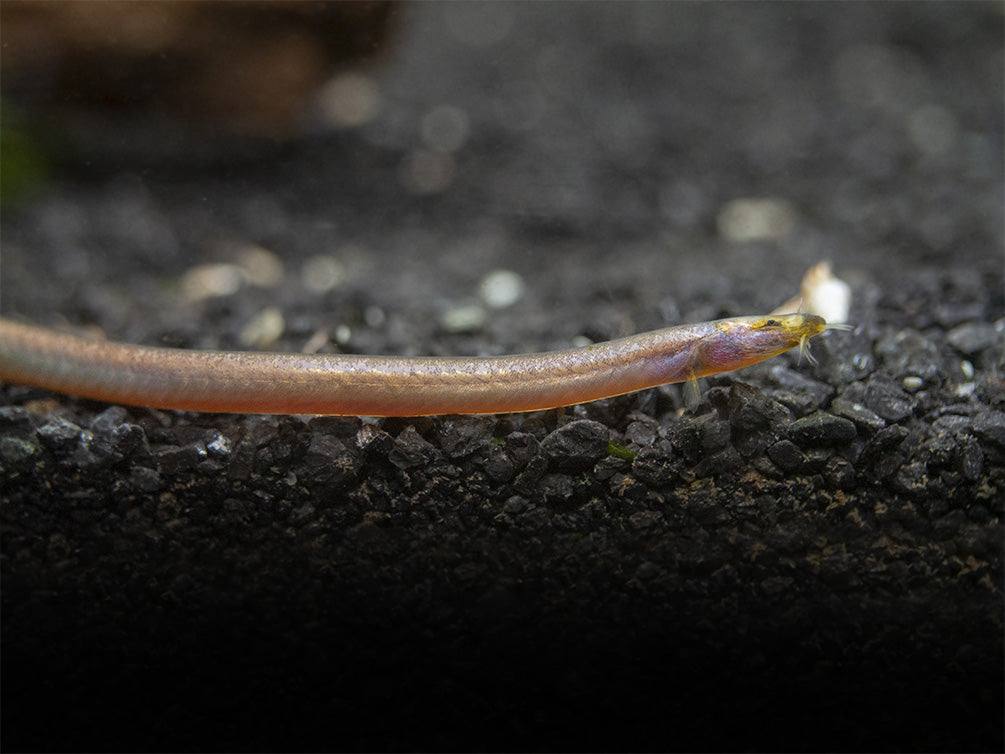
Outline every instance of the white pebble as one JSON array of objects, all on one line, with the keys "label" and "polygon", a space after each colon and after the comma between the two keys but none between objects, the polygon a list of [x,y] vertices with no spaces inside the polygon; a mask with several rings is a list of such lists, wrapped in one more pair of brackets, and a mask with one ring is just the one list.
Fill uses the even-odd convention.
[{"label": "white pebble", "polygon": [[488,306],[494,309],[503,309],[517,302],[523,295],[525,287],[522,277],[513,271],[502,269],[498,269],[490,272],[484,277],[479,286],[479,292],[482,299]]},{"label": "white pebble", "polygon": [[269,307],[260,311],[249,320],[241,331],[238,337],[241,344],[250,347],[263,348],[272,345],[283,334],[285,327],[285,320],[281,311],[276,307]]},{"label": "white pebble", "polygon": [[191,301],[198,301],[212,298],[232,295],[239,290],[244,280],[244,276],[242,272],[237,266],[229,264],[205,264],[193,267],[186,271],[182,278],[181,285],[184,296]]},{"label": "white pebble", "polygon": [[797,215],[794,206],[786,200],[770,198],[743,198],[728,202],[720,211],[717,218],[717,225],[720,235],[729,240],[738,242],[755,241],[776,241],[786,237],[795,224]]},{"label": "white pebble", "polygon": [[473,332],[484,326],[488,316],[486,311],[483,307],[476,305],[457,306],[445,312],[440,318],[441,325],[449,332],[457,333],[464,332]]}]

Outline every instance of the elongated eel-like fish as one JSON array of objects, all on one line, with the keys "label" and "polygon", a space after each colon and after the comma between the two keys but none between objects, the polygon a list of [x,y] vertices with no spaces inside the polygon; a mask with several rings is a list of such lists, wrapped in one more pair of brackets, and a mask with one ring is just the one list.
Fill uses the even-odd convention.
[{"label": "elongated eel-like fish", "polygon": [[823,318],[812,314],[784,314],[733,318],[667,328],[579,348],[534,354],[482,358],[398,357],[197,351],[94,341],[0,318],[0,379],[102,401],[158,408],[237,413],[403,416],[521,412],[571,405],[743,368],[800,345],[829,327]]}]

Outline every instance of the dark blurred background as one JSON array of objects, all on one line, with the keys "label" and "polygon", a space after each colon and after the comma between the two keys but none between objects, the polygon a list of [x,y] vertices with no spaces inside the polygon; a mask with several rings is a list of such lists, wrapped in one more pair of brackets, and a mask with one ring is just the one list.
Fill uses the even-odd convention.
[{"label": "dark blurred background", "polygon": [[[792,295],[806,267],[827,258],[855,290],[851,320],[865,344],[903,332],[936,342],[960,322],[1000,323],[1003,313],[1003,5],[999,3],[51,3],[3,1],[1,313],[44,324],[94,328],[115,339],[182,346],[420,354],[491,354],[561,347],[679,322],[769,310]],[[1001,570],[985,573],[964,591],[937,580],[930,549],[853,552],[851,571],[789,596],[784,559],[763,566],[772,577],[752,587],[740,566],[711,567],[693,552],[670,593],[639,575],[656,550],[673,563],[676,541],[648,542],[644,530],[597,528],[605,558],[573,558],[593,541],[552,509],[539,533],[502,532],[426,499],[414,529],[362,526],[331,534],[340,558],[303,551],[284,521],[244,523],[205,540],[199,505],[156,519],[143,537],[118,536],[122,523],[86,509],[70,522],[8,506],[4,551],[4,748],[11,750],[636,749],[1001,750]],[[972,365],[981,380],[1000,374],[1002,349],[992,343]],[[445,519],[458,524],[448,540],[428,534]]]}]

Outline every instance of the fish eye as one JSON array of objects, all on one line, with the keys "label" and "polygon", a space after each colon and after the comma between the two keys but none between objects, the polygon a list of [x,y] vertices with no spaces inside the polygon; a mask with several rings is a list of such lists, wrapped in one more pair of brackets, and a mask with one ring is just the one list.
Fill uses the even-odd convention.
[{"label": "fish eye", "polygon": [[782,326],[782,322],[780,320],[769,318],[762,323],[761,327],[778,327]]}]

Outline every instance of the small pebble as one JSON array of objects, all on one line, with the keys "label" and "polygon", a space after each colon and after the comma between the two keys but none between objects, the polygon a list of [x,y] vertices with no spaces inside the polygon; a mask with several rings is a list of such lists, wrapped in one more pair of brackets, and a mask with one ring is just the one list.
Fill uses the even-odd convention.
[{"label": "small pebble", "polygon": [[965,398],[975,393],[976,387],[976,382],[967,382],[965,383],[961,383],[957,385],[954,391],[954,395],[961,398]]},{"label": "small pebble", "polygon": [[522,277],[513,271],[502,269],[490,271],[479,284],[479,292],[482,299],[491,309],[502,309],[510,306],[517,302],[523,295],[525,287]]},{"label": "small pebble", "polygon": [[957,326],[973,320],[978,320],[984,315],[984,305],[977,301],[970,303],[948,303],[937,306],[935,312],[935,320],[944,327],[949,328]]},{"label": "small pebble", "polygon": [[797,215],[795,207],[787,200],[770,198],[742,198],[728,202],[720,211],[717,218],[717,227],[721,236],[731,241],[739,242],[780,240],[788,235],[796,223]]},{"label": "small pebble", "polygon": [[239,290],[244,280],[242,272],[236,265],[226,264],[206,264],[191,268],[182,276],[181,287],[183,295],[190,301],[199,301],[210,298],[230,296]]},{"label": "small pebble", "polygon": [[468,305],[452,308],[443,313],[440,318],[440,324],[449,333],[469,333],[478,331],[484,326],[488,318],[488,314],[482,306],[476,305]]},{"label": "small pebble", "polygon": [[822,406],[833,397],[835,390],[831,385],[813,379],[785,366],[777,364],[771,367],[770,374],[775,383],[780,387],[795,394],[809,394],[816,406]]},{"label": "small pebble", "polygon": [[626,440],[630,443],[640,447],[646,447],[652,445],[657,436],[659,427],[651,423],[642,421],[633,421],[627,428],[625,432]]},{"label": "small pebble", "polygon": [[304,458],[306,480],[322,484],[340,484],[355,477],[362,467],[361,454],[357,451],[353,452],[338,438],[321,430],[312,431],[311,440]]},{"label": "small pebble", "polygon": [[124,423],[127,417],[127,413],[124,407],[115,405],[107,408],[92,419],[89,425],[90,429],[98,434],[105,435],[111,434],[120,424]]},{"label": "small pebble", "polygon": [[932,429],[941,434],[946,433],[958,434],[965,433],[971,433],[973,428],[972,417],[953,414],[943,414],[935,419],[932,423]]},{"label": "small pebble", "polygon": [[771,426],[778,426],[791,421],[791,414],[785,407],[757,389],[740,382],[736,382],[730,387],[728,407],[730,424],[737,430],[751,432]]},{"label": "small pebble", "polygon": [[973,356],[990,347],[1001,340],[1001,334],[997,332],[994,326],[985,322],[969,322],[951,329],[946,337],[948,343],[959,352],[968,356]]},{"label": "small pebble", "polygon": [[978,481],[984,469],[984,454],[979,443],[972,438],[964,438],[956,448],[956,464],[957,468],[964,478],[971,482]]},{"label": "small pebble", "polygon": [[902,443],[907,437],[909,433],[907,429],[899,425],[891,425],[878,432],[870,442],[871,446],[880,451],[890,449]]},{"label": "small pebble", "polygon": [[166,446],[158,450],[155,455],[157,466],[161,472],[169,474],[186,473],[194,469],[205,456],[204,450],[196,443],[180,446]]},{"label": "small pebble", "polygon": [[139,425],[131,423],[122,423],[115,428],[108,439],[115,451],[126,457],[130,457],[134,459],[149,457],[150,452],[145,431]]},{"label": "small pebble", "polygon": [[252,243],[239,248],[235,254],[235,263],[242,273],[246,282],[259,287],[276,287],[282,282],[285,274],[283,262],[275,252]]},{"label": "small pebble", "polygon": [[928,480],[927,467],[924,462],[914,462],[901,467],[895,476],[894,487],[900,491],[905,493],[918,494],[924,494]]},{"label": "small pebble", "polygon": [[349,325],[343,323],[336,326],[333,335],[334,342],[341,346],[346,346],[350,341],[352,337],[352,331]]},{"label": "small pebble", "polygon": [[829,414],[818,414],[795,421],[789,428],[788,433],[791,440],[801,446],[833,446],[847,443],[855,439],[857,435],[854,423],[847,419]]},{"label": "small pebble", "polygon": [[0,429],[18,429],[28,432],[32,432],[32,423],[30,414],[25,408],[18,406],[0,406]]},{"label": "small pebble", "polygon": [[0,457],[4,462],[16,465],[24,462],[38,454],[41,449],[34,443],[25,439],[14,437],[4,437],[0,442]]},{"label": "small pebble", "polygon": [[83,430],[79,426],[59,417],[50,417],[38,430],[38,434],[45,445],[51,448],[63,448],[68,447],[75,443]]},{"label": "small pebble", "polygon": [[913,330],[903,330],[893,335],[883,338],[876,344],[876,353],[885,364],[888,372],[897,375],[907,375],[919,377],[928,382],[937,382],[942,374],[949,372],[944,358],[934,343],[920,333]]},{"label": "small pebble", "polygon": [[709,453],[723,448],[729,443],[730,435],[730,426],[728,422],[718,418],[718,414],[705,414],[698,416],[685,417],[668,431],[668,437],[674,448],[681,452],[688,460],[695,461],[704,453]]},{"label": "small pebble", "polygon": [[876,432],[886,427],[886,421],[875,413],[861,404],[840,397],[834,399],[830,407],[831,411],[836,415],[853,421],[858,427]]},{"label": "small pebble", "polygon": [[564,470],[582,470],[591,466],[608,453],[609,431],[605,425],[591,420],[577,420],[569,423],[557,429],[544,438],[541,445],[546,454]]},{"label": "small pebble", "polygon": [[854,383],[848,386],[843,393],[843,397],[855,403],[860,403],[883,419],[890,422],[899,422],[911,416],[917,404],[917,400],[881,374],[872,375],[865,383]]},{"label": "small pebble", "polygon": [[381,456],[388,454],[394,445],[394,438],[386,431],[373,424],[364,424],[359,427],[356,436],[356,444],[361,450]]},{"label": "small pebble", "polygon": [[781,440],[767,449],[768,457],[781,469],[785,471],[793,471],[801,467],[805,462],[805,456],[801,449],[795,444],[788,440]]},{"label": "small pebble", "polygon": [[650,448],[644,448],[635,457],[632,467],[632,473],[642,482],[651,486],[658,487],[670,484],[675,477],[676,468],[671,458],[662,449]]},{"label": "small pebble", "polygon": [[426,466],[438,458],[439,454],[438,450],[421,436],[412,425],[407,425],[395,439],[393,447],[388,456],[391,463],[400,469],[407,469],[422,466]]},{"label": "small pebble", "polygon": [[856,479],[855,466],[843,458],[835,457],[828,460],[825,469],[824,474],[827,481],[830,486],[837,489],[846,490],[854,488],[856,483]]},{"label": "small pebble", "polygon": [[482,466],[491,480],[496,483],[504,483],[512,479],[516,471],[516,465],[511,457],[497,444],[489,443],[483,447],[480,458]]},{"label": "small pebble", "polygon": [[162,484],[162,480],[160,474],[154,469],[141,466],[135,466],[130,469],[129,476],[130,484],[139,491],[149,493],[155,492],[161,488]]},{"label": "small pebble", "polygon": [[982,440],[996,444],[1000,447],[1005,448],[1005,413],[994,411],[975,418],[973,423],[974,433]]},{"label": "small pebble", "polygon": [[212,440],[206,444],[207,451],[211,454],[219,458],[223,458],[229,456],[231,452],[231,444],[228,438],[221,434],[216,434]]},{"label": "small pebble", "polygon": [[315,354],[327,345],[330,341],[329,333],[324,329],[320,329],[313,332],[307,340],[303,344],[300,351],[305,354]]},{"label": "small pebble", "polygon": [[470,455],[490,442],[493,434],[494,422],[491,418],[478,416],[445,417],[438,426],[437,433],[440,447],[449,458],[456,459]]},{"label": "small pebble", "polygon": [[379,86],[373,77],[356,72],[347,72],[335,76],[322,86],[317,93],[316,101],[321,118],[333,128],[346,129],[359,127],[373,120],[380,110],[381,98]]},{"label": "small pebble", "polygon": [[387,315],[383,308],[376,305],[370,305],[365,308],[363,313],[365,325],[373,330],[383,326],[387,321]]},{"label": "small pebble", "polygon": [[346,267],[335,257],[327,254],[314,256],[306,260],[301,270],[301,281],[305,289],[311,293],[318,295],[326,293],[334,289],[346,279]]},{"label": "small pebble", "polygon": [[238,337],[239,342],[245,347],[265,348],[274,344],[282,335],[285,329],[285,319],[279,307],[268,307],[260,311],[249,320],[242,329]]}]

